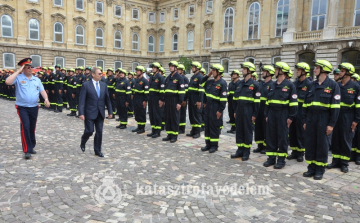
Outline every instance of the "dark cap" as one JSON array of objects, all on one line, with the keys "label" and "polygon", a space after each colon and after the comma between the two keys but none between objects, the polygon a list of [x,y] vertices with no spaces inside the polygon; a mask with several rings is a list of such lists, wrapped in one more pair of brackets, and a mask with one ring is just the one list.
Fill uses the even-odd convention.
[{"label": "dark cap", "polygon": [[22,60],[17,64],[20,66],[26,65],[27,64],[31,65],[32,59],[30,58],[26,58]]}]

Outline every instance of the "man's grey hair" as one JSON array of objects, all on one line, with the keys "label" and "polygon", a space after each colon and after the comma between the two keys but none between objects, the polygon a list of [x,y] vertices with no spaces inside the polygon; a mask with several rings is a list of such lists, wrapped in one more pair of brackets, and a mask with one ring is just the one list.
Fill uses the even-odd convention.
[{"label": "man's grey hair", "polygon": [[96,74],[96,71],[101,69],[97,68],[99,67],[92,67],[91,72],[91,74]]}]

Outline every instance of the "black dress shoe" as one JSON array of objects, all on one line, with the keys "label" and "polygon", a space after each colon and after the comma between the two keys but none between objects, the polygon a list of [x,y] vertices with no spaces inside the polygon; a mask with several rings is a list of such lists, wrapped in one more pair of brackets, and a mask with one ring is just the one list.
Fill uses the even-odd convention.
[{"label": "black dress shoe", "polygon": [[122,129],[126,129],[128,127],[125,125],[123,125],[119,128]]},{"label": "black dress shoe", "polygon": [[315,180],[321,180],[323,178],[323,174],[319,173],[316,173],[313,178]]},{"label": "black dress shoe", "polygon": [[167,137],[162,139],[162,141],[170,141],[171,139],[172,138],[168,135]]},{"label": "black dress shoe", "polygon": [[254,153],[259,153],[263,150],[262,149],[258,147],[258,148],[253,150]]},{"label": "black dress shoe", "polygon": [[96,153],[95,155],[100,157],[104,157],[104,155],[100,152],[101,153]]},{"label": "black dress shoe", "polygon": [[135,132],[139,131],[139,128],[135,128],[137,129],[133,129],[132,132]]},{"label": "black dress shoe", "polygon": [[314,172],[308,171],[303,173],[303,177],[312,177],[316,174]]},{"label": "black dress shoe", "polygon": [[343,165],[340,167],[341,171],[342,172],[347,173],[349,171],[347,166]]},{"label": "black dress shoe", "polygon": [[303,156],[298,156],[297,158],[297,162],[303,162],[304,160]]},{"label": "black dress shoe", "polygon": [[297,159],[298,156],[294,154],[292,154],[287,157],[288,160]]},{"label": "black dress shoe", "polygon": [[192,136],[194,138],[199,138],[200,137],[200,133],[198,133]]},{"label": "black dress shoe", "polygon": [[156,133],[152,132],[146,135],[149,137],[150,137],[154,135]]},{"label": "black dress shoe", "polygon": [[268,167],[274,165],[275,165],[275,161],[271,161],[267,160],[263,165],[264,167]]},{"label": "black dress shoe", "polygon": [[190,133],[185,135],[189,137],[191,137],[195,135],[191,133]]},{"label": "black dress shoe", "polygon": [[145,129],[139,129],[137,132],[137,134],[141,134],[145,132]]},{"label": "black dress shoe", "polygon": [[122,126],[123,125],[120,125],[116,126],[116,128],[121,128]]},{"label": "black dress shoe", "polygon": [[25,159],[30,159],[31,158],[31,154],[29,153],[25,153]]},{"label": "black dress shoe", "polygon": [[85,145],[80,145],[81,150],[84,152],[85,152]]},{"label": "black dress shoe", "polygon": [[284,165],[286,164],[281,164],[277,163],[274,165],[274,169],[281,169],[286,166]]},{"label": "black dress shoe", "polygon": [[160,137],[160,134],[158,133],[153,134],[151,137],[154,138]]},{"label": "black dress shoe", "polygon": [[32,154],[36,154],[38,153],[34,150],[30,153]]},{"label": "black dress shoe", "polygon": [[209,153],[213,153],[217,151],[219,149],[216,147],[211,147],[209,151]]},{"label": "black dress shoe", "polygon": [[204,146],[206,147],[202,147],[201,150],[202,151],[206,151],[210,150],[210,146]]},{"label": "black dress shoe", "polygon": [[177,138],[172,138],[170,141],[170,143],[175,143],[177,140]]}]

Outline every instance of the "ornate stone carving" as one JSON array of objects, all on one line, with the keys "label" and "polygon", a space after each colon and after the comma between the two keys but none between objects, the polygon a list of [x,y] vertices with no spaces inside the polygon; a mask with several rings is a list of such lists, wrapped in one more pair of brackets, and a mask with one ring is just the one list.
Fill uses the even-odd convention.
[{"label": "ornate stone carving", "polygon": [[125,4],[125,8],[128,10],[132,9],[131,8],[131,4]]},{"label": "ornate stone carving", "polygon": [[235,10],[236,6],[237,0],[223,0],[222,5],[223,5],[223,9],[225,9],[229,7],[233,7]]},{"label": "ornate stone carving", "polygon": [[157,34],[157,31],[153,28],[149,28],[148,30],[147,28],[147,32],[149,35],[153,35],[153,36]]},{"label": "ornate stone carving", "polygon": [[187,31],[193,31],[195,27],[195,24],[191,23],[189,23],[186,25]]},{"label": "ornate stone carving", "polygon": [[141,28],[140,27],[136,25],[137,26],[134,26],[130,27],[130,28],[132,32],[136,32],[136,33],[140,32]]},{"label": "ornate stone carving", "polygon": [[53,42],[52,45],[54,47],[61,48],[65,48],[66,47],[65,43],[59,43]]},{"label": "ornate stone carving", "polygon": [[179,31],[179,27],[175,26],[171,27],[172,34],[173,33],[175,33]]},{"label": "ornate stone carving", "polygon": [[159,34],[159,35],[163,35],[165,33],[165,29],[161,28],[157,31]]},{"label": "ornate stone carving", "polygon": [[107,6],[110,7],[111,7],[113,2],[116,2],[113,0],[106,0]]},{"label": "ornate stone carving", "polygon": [[41,17],[42,13],[36,9],[29,9],[24,11],[26,12],[28,18],[34,18],[38,20],[41,20]]},{"label": "ornate stone carving", "polygon": [[85,27],[86,25],[87,20],[84,18],[80,16],[76,17],[74,17],[73,20],[74,20],[76,25],[81,25]]},{"label": "ornate stone carving", "polygon": [[105,28],[106,23],[102,20],[95,20],[94,22],[95,26],[95,29],[98,28],[106,29]]},{"label": "ornate stone carving", "polygon": [[213,27],[214,22],[209,20],[206,20],[203,24],[205,29],[208,29]]},{"label": "ornate stone carving", "polygon": [[218,44],[221,46],[234,46],[234,42],[233,41],[231,42],[222,42]]},{"label": "ornate stone carving", "polygon": [[169,6],[170,7],[166,7],[167,14],[168,13],[172,12],[171,11],[171,7]]},{"label": "ornate stone carving", "polygon": [[257,2],[261,5],[262,8],[263,6],[263,0],[247,0],[247,3],[246,8],[248,9],[252,3]]},{"label": "ornate stone carving", "polygon": [[186,3],[181,3],[180,5],[182,10],[183,9],[184,9],[186,5]]},{"label": "ornate stone carving", "polygon": [[143,13],[146,13],[148,11],[148,7],[144,6],[141,7]]},{"label": "ornate stone carving", "polygon": [[11,6],[7,4],[2,4],[4,5],[0,5],[0,14],[3,14],[14,15],[15,10],[16,9]]},{"label": "ornate stone carving", "polygon": [[115,30],[123,30],[124,26],[123,24],[119,23],[114,23],[113,26]]},{"label": "ornate stone carving", "polygon": [[203,0],[197,0],[198,7],[199,6],[201,6],[203,2]]},{"label": "ornate stone carving", "polygon": [[52,22],[60,22],[65,23],[66,21],[66,16],[65,16],[60,13],[53,13],[52,15],[51,13]]}]

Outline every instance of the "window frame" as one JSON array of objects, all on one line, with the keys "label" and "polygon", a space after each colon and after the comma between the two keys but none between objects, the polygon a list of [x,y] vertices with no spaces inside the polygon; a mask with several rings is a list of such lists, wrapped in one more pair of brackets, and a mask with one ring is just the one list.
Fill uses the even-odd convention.
[{"label": "window frame", "polygon": [[[122,68],[123,63],[121,62],[123,61],[118,60],[120,61],[114,61],[114,68],[115,72],[118,68]],[[120,63],[121,65],[121,66],[117,68],[116,65],[116,63]]]},{"label": "window frame", "polygon": [[[139,11],[140,10],[136,8],[132,8],[132,19],[135,20],[139,20],[140,15]],[[134,18],[134,11],[137,11],[137,16],[138,14],[137,18]]]},{"label": "window frame", "polygon": [[[116,30],[114,33],[114,48],[118,49],[122,49],[122,32],[120,30]],[[116,39],[116,33],[120,33],[120,39]],[[116,42],[119,41],[120,43],[120,47],[116,47]]]},{"label": "window frame", "polygon": [[[194,31],[189,31],[187,34],[187,50],[194,50],[194,37],[195,39]],[[191,41],[189,37],[190,33],[191,34],[193,35],[193,39]],[[189,44],[192,44],[192,48],[189,48]]]},{"label": "window frame", "polygon": [[76,67],[82,66],[83,65],[79,65],[78,62],[79,60],[83,60],[84,62],[83,68],[84,67],[86,67],[86,59],[84,58],[76,58]]},{"label": "window frame", "polygon": [[[148,22],[151,23],[155,23],[156,21],[156,16],[155,12],[149,11],[148,16]],[[153,21],[150,20],[150,17],[151,13],[154,17]]]},{"label": "window frame", "polygon": [[[179,9],[178,8],[174,8],[173,11],[173,20],[178,20],[179,18]],[[175,17],[175,10],[177,13],[177,17]]]},{"label": "window frame", "polygon": [[62,7],[63,7],[63,0],[59,0],[61,1],[61,4],[59,5],[55,4],[55,1],[57,0],[53,0],[53,6]]},{"label": "window frame", "polygon": [[[103,59],[96,59],[96,64],[95,62],[97,68],[98,67],[102,67],[103,72],[105,69],[105,60]],[[102,62],[103,64],[103,66],[98,66],[98,62]]]},{"label": "window frame", "polygon": [[[31,54],[33,55],[30,55],[31,60],[32,58],[32,62],[34,60],[33,57],[39,57],[40,59],[40,65],[39,65],[41,68],[42,64],[42,59],[41,55],[36,54]],[[33,64],[31,65],[34,67],[39,67],[37,66],[33,66]]]},{"label": "window frame", "polygon": [[[140,47],[139,46],[140,42],[140,38],[138,33],[133,33],[131,39],[131,50],[135,51],[139,51]],[[137,43],[137,49],[134,49],[133,46],[134,43]],[[137,37],[137,41],[134,41],[133,38],[135,34]]]},{"label": "window frame", "polygon": [[[140,63],[136,61],[135,61],[133,62],[132,63],[132,71],[135,72],[137,71],[135,70],[138,65],[139,67]],[[136,64],[136,66],[133,65]]]},{"label": "window frame", "polygon": [[[98,47],[104,47],[105,43],[103,42],[105,41],[104,36],[104,30],[102,28],[97,28],[95,31],[95,46]],[[101,38],[99,37],[97,37],[97,30],[99,30],[100,29],[102,32],[102,38],[101,36],[102,41],[102,45],[101,46],[97,45],[97,39]]]},{"label": "window frame", "polygon": [[[256,61],[255,57],[249,56],[250,57],[245,57],[244,60],[246,62],[250,62],[254,64],[254,66]],[[254,62],[248,60],[252,59]]]},{"label": "window frame", "polygon": [[[85,28],[81,25],[77,25],[75,28],[75,44],[78,45],[85,45]],[[83,34],[81,35],[77,34],[77,28],[80,27],[81,27],[83,31]],[[77,38],[78,36],[83,38],[83,44],[77,42]]]},{"label": "window frame", "polygon": [[[159,52],[164,52],[164,51],[165,43],[164,45],[165,42],[164,35],[160,35],[159,40]],[[163,39],[163,43],[161,43],[161,36]],[[163,49],[161,51],[161,47],[162,45]]]},{"label": "window frame", "polygon": [[[64,26],[63,24],[59,22],[55,22],[53,28],[54,29],[53,32],[54,37],[53,41],[56,43],[64,43]],[[56,34],[60,34],[59,33],[55,31],[55,26],[58,24],[60,24],[62,28],[61,37],[62,35],[62,40],[61,42],[57,41],[56,40]]]},{"label": "window frame", "polygon": [[[253,2],[250,6],[248,12],[248,22],[247,35],[247,39],[250,40],[255,40],[259,39],[260,29],[261,31],[260,27],[261,21],[261,4],[260,6],[259,2]],[[249,38],[249,33],[250,35],[249,31],[250,25],[250,14],[251,8],[254,4],[254,17],[252,17],[255,18],[255,12],[257,11],[255,7],[256,3],[259,7],[259,19],[257,25],[258,26],[257,31],[257,36],[258,37],[254,38],[254,27],[255,27],[254,18],[253,20],[253,26],[252,24],[253,29],[252,38]]]},{"label": "window frame", "polygon": [[[223,33],[224,31],[223,38],[223,42],[229,42],[233,42],[234,27],[234,23],[235,13],[234,15],[235,10],[231,7],[229,7],[225,10],[224,15],[224,26]],[[231,16],[233,17],[232,19],[232,23],[231,27],[232,28],[230,28],[230,24],[228,21],[229,26],[227,27],[225,27],[226,20],[229,16],[226,15],[227,10],[232,10],[232,12]],[[229,40],[230,38],[226,38],[228,39],[225,41],[225,30],[228,30],[228,37],[229,37],[229,31],[230,29],[233,30],[231,31],[232,35],[231,33],[231,40]]]},{"label": "window frame", "polygon": [[[75,8],[76,10],[80,10],[83,11],[84,9],[84,0],[75,0]],[[78,8],[77,6],[77,2],[80,1],[82,2],[82,8]]]},{"label": "window frame", "polygon": [[[65,67],[65,58],[60,56],[55,56],[54,59],[54,64],[56,64],[54,65],[59,64],[62,66],[60,67]],[[63,64],[57,63],[56,63],[56,59],[62,59],[63,60]]]},{"label": "window frame", "polygon": [[[160,24],[161,23],[165,23],[165,12],[163,11],[161,13],[160,11],[159,19]],[[162,14],[164,19],[162,20],[161,21]]]},{"label": "window frame", "polygon": [[[172,39],[172,51],[176,52],[177,50],[178,52],[178,44],[179,38],[177,33],[174,33]],[[176,34],[177,40],[175,43],[174,38]],[[174,45],[176,42],[176,50],[174,50]]]},{"label": "window frame", "polygon": [[[213,13],[213,0],[208,0],[210,1],[206,1],[206,7],[205,5],[206,10],[206,14],[209,14]],[[211,11],[208,11],[208,3],[211,3]]]},{"label": "window frame", "polygon": [[[205,30],[204,37],[204,48],[207,49],[211,49],[212,45],[212,30],[213,29],[209,28]],[[208,30],[210,30],[210,39],[209,37],[208,39],[206,35]],[[206,41],[209,40],[210,40],[210,45],[208,48],[206,45]]]},{"label": "window frame", "polygon": [[[11,16],[7,14],[3,14],[0,19],[1,31],[1,37],[6,38],[13,38],[13,20]],[[3,33],[3,28],[10,28],[8,27],[10,26],[5,25],[5,27],[4,26],[2,23],[3,21],[3,17],[9,17],[11,21],[11,27],[10,25],[11,32],[11,36],[4,36]]]},{"label": "window frame", "polygon": [[[279,10],[279,4],[281,0],[278,0],[276,11],[276,16],[275,31],[275,38],[279,38],[283,37],[284,30],[283,25],[282,23],[281,25],[281,36],[277,36],[277,26],[278,20],[277,13]],[[284,9],[284,7],[288,6],[289,8],[288,14],[289,12],[290,14],[290,0],[288,5],[287,6],[284,2],[282,6],[281,4],[282,9]],[[282,12],[282,21],[284,21],[284,10],[282,10],[283,14]],[[284,1],[286,0],[282,0]],[[289,14],[288,15],[289,17]],[[288,19],[287,20],[288,22]],[[286,29],[287,31],[287,28]]]},{"label": "window frame", "polygon": [[[357,6],[357,2],[359,1],[356,0],[355,1],[354,14],[353,21],[353,25],[355,28],[356,24],[355,26],[356,18],[356,12],[359,11],[360,13],[360,1],[359,4],[358,9]],[[360,24],[358,25],[359,27],[360,25]],[[360,14],[359,15],[360,17]]]},{"label": "window frame", "polygon": [[273,56],[272,59],[272,64],[275,64],[275,58],[280,58],[280,62],[281,60],[281,55],[275,55],[277,56]]},{"label": "window frame", "polygon": [[[40,24],[38,20],[34,18],[30,18],[28,21],[28,28],[29,40],[34,40],[39,41],[40,39]],[[36,31],[38,32],[38,39],[32,39],[30,33],[31,31],[35,31],[35,29],[30,28],[30,20],[35,20],[37,22],[38,28]]]},{"label": "window frame", "polygon": [[[14,53],[6,52],[5,52],[1,55],[3,55],[3,68],[10,69],[14,69],[16,65],[15,64],[15,60],[16,58]],[[7,54],[12,55],[13,61],[13,65],[15,66],[12,67],[8,67],[4,65],[6,65],[5,62],[5,55]]]},{"label": "window frame", "polygon": [[[206,71],[208,73],[209,73],[210,67],[210,63],[208,62],[202,62],[202,66]],[[205,69],[204,66],[205,68],[204,64],[207,64],[207,68],[209,69]]]},{"label": "window frame", "polygon": [[[155,37],[151,35],[149,35],[148,38],[148,52],[155,52]],[[150,46],[150,39],[152,36],[153,43],[151,44],[153,49],[152,51],[149,50]]]},{"label": "window frame", "polygon": [[[319,17],[323,15],[325,15],[324,24],[324,28],[322,30],[326,27],[327,21],[328,4],[329,3],[328,0],[326,0],[326,7],[325,14],[319,14],[313,15],[313,6],[314,0],[312,0],[311,5],[310,23],[310,31],[318,31],[319,29]],[[317,21],[317,28],[314,30],[312,30],[312,18],[316,16],[318,18]],[[321,0],[319,0],[319,7],[321,3]],[[320,7],[319,8],[320,10]]]},{"label": "window frame", "polygon": [[[230,59],[228,58],[223,58],[220,60],[220,64],[224,67],[224,74],[228,74],[229,73]],[[228,68],[227,72],[225,72],[225,68],[223,64],[223,61],[226,60],[228,61],[228,65],[227,70]]]},{"label": "window frame", "polygon": [[[95,13],[100,14],[104,14],[104,3],[100,1],[96,1],[95,4]],[[100,3],[102,7],[102,11],[100,12],[98,12],[98,7],[97,7],[99,3]]]},{"label": "window frame", "polygon": [[[188,7],[188,17],[191,18],[195,16],[195,4],[190,4]],[[189,13],[191,12],[191,8],[193,8],[194,14],[192,15]]]},{"label": "window frame", "polygon": [[[120,18],[122,17],[122,6],[120,5],[114,5],[114,16]],[[116,12],[117,11],[117,7],[121,8],[120,9],[120,15],[117,15]]]}]

